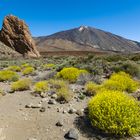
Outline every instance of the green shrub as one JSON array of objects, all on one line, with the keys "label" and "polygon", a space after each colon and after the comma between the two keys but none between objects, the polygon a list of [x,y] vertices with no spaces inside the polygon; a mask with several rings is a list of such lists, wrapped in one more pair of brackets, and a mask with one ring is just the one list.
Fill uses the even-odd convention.
[{"label": "green shrub", "polygon": [[130,93],[131,93],[137,90],[139,86],[139,83],[136,81],[132,79],[130,75],[125,73],[126,72],[118,72],[120,73],[116,73],[112,74],[112,75],[109,80],[107,80],[103,83],[103,87],[107,89],[113,90],[126,91]]},{"label": "green shrub", "polygon": [[128,59],[125,55],[118,55],[114,54],[116,55],[112,54],[114,55],[108,55],[106,58],[105,56],[105,60],[109,61],[107,62],[112,62],[125,61]]},{"label": "green shrub", "polygon": [[5,95],[4,91],[0,89],[0,96],[4,96]]},{"label": "green shrub", "polygon": [[76,82],[77,78],[81,75],[79,74],[85,73],[89,73],[85,70],[81,70],[77,68],[71,67],[67,68],[63,68],[58,74],[57,72],[57,77],[64,78],[62,79],[69,80],[69,82]]},{"label": "green shrub", "polygon": [[16,72],[20,72],[21,70],[22,69],[18,66],[14,65],[15,66],[10,66],[6,69],[9,70]]},{"label": "green shrub", "polygon": [[46,81],[39,81],[41,82],[37,82],[34,86],[34,88],[35,92],[39,93],[43,92],[47,92],[49,89],[48,82]]},{"label": "green shrub", "polygon": [[51,86],[51,88],[56,89],[65,88],[63,87],[68,87],[68,82],[67,81],[59,80],[50,79],[49,82],[49,83]]},{"label": "green shrub", "polygon": [[36,70],[32,67],[26,67],[22,72],[23,75],[29,75],[34,73],[35,71]]},{"label": "green shrub", "polygon": [[96,94],[101,88],[101,85],[98,85],[92,82],[88,82],[85,86],[86,92],[87,95],[92,96]]},{"label": "green shrub", "polygon": [[124,71],[124,72],[128,73],[133,76],[140,77],[140,65],[136,64],[136,63],[131,61],[127,61],[127,62],[120,64],[117,65],[113,67],[113,70],[116,72]]},{"label": "green shrub", "polygon": [[91,99],[88,105],[89,113],[89,117],[93,126],[107,133],[111,133],[117,135],[125,136],[126,135],[130,135],[128,136],[134,135],[140,133],[140,108],[138,102],[132,97],[131,97],[128,95],[118,91],[103,91],[103,92],[98,94]]},{"label": "green shrub", "polygon": [[61,101],[68,102],[71,100],[72,96],[71,92],[68,87],[66,88],[67,87],[63,87],[57,90],[57,100],[61,102]]},{"label": "green shrub", "polygon": [[131,56],[130,59],[134,61],[140,61],[140,54],[135,54]]},{"label": "green shrub", "polygon": [[55,64],[50,64],[52,63],[48,64],[44,64],[43,67],[44,70],[49,70],[54,68],[55,66]]},{"label": "green shrub", "polygon": [[72,93],[69,88],[69,86],[67,82],[68,81],[58,80],[50,80],[49,82],[51,86],[51,90],[52,88],[55,92],[56,90],[57,97],[57,101],[64,102],[69,102],[70,101],[72,97]]},{"label": "green shrub", "polygon": [[20,91],[29,90],[32,83],[31,79],[26,78],[24,79],[18,80],[18,81],[11,84],[11,89],[14,91]]},{"label": "green shrub", "polygon": [[15,72],[8,70],[4,70],[0,71],[0,79],[1,83],[3,81],[17,81],[19,79],[19,75]]},{"label": "green shrub", "polygon": [[28,63],[25,63],[21,65],[21,68],[25,68],[30,67],[32,66]]}]

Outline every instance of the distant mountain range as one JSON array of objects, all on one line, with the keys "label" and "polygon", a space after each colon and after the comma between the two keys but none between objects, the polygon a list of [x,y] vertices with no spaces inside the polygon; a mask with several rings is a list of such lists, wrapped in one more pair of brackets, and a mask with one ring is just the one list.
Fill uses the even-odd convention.
[{"label": "distant mountain range", "polygon": [[34,38],[34,39],[39,51],[41,52],[50,51],[106,51],[117,52],[121,52],[125,53],[126,52],[132,53],[140,51],[140,43],[135,41],[130,40],[114,34],[98,29],[86,26],[81,26],[78,28],[76,28],[69,30],[56,33],[49,36],[45,36],[39,37]]}]

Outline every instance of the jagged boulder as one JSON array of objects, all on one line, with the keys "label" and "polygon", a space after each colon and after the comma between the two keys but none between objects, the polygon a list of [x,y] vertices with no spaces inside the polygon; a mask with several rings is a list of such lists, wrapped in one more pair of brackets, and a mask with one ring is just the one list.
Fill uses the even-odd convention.
[{"label": "jagged boulder", "polygon": [[24,21],[22,20],[21,20],[15,16],[11,15],[5,17],[2,28],[0,32],[0,41],[1,41],[6,45],[18,52],[24,56],[33,57],[39,57],[40,55],[36,48],[35,44],[33,40],[28,27]]}]

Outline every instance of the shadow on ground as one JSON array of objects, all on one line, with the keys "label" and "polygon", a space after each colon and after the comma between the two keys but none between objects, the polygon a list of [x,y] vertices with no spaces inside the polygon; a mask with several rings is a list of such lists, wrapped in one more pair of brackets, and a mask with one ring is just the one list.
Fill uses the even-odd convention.
[{"label": "shadow on ground", "polygon": [[79,116],[81,117],[77,117],[74,122],[74,124],[75,126],[84,137],[88,138],[88,140],[132,140],[131,138],[129,139],[130,138],[125,138],[115,137],[115,136],[104,133],[101,131],[95,128],[93,128],[87,116]]}]

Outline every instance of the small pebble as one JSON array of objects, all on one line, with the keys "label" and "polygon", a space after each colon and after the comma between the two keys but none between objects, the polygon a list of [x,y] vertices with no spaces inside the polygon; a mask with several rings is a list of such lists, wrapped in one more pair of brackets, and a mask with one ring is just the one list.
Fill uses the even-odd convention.
[{"label": "small pebble", "polygon": [[45,112],[46,110],[46,108],[45,107],[41,107],[40,112]]}]

